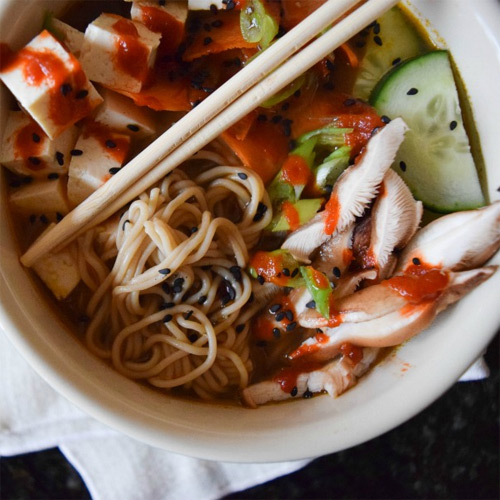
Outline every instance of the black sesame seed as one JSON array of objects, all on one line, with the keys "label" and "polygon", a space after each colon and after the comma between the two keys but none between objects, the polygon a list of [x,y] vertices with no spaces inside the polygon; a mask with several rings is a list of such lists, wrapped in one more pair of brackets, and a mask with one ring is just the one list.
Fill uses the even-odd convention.
[{"label": "black sesame seed", "polygon": [[341,271],[336,265],[333,269],[333,274],[336,278],[340,278],[341,276]]},{"label": "black sesame seed", "polygon": [[324,190],[325,190],[327,194],[331,194],[331,193],[333,189],[333,185],[329,184],[328,184],[324,186]]},{"label": "black sesame seed", "polygon": [[166,314],[168,315],[165,315],[162,321],[165,323],[166,323],[170,322],[173,318],[174,317],[170,314]]},{"label": "black sesame seed", "polygon": [[129,219],[128,219],[124,221],[122,225],[122,231],[126,230],[125,229],[126,224],[131,222],[130,221]]},{"label": "black sesame seed", "polygon": [[273,328],[272,333],[275,338],[278,339],[281,337],[281,333],[279,329],[277,328]]},{"label": "black sesame seed", "polygon": [[29,176],[22,178],[22,182],[25,184],[29,184],[33,181],[33,177]]},{"label": "black sesame seed", "polygon": [[240,172],[237,174],[240,179],[245,180],[249,177],[248,176],[247,174],[243,172]]},{"label": "black sesame seed", "polygon": [[296,277],[299,272],[299,268],[295,268],[293,272],[292,271],[291,276],[292,278]]},{"label": "black sesame seed", "polygon": [[261,202],[259,202],[256,213],[253,219],[254,222],[259,222],[264,216],[268,209],[268,207],[264,204]]},{"label": "black sesame seed", "polygon": [[49,220],[45,214],[42,214],[40,217],[40,221],[45,224],[46,224],[50,221]]},{"label": "black sesame seed", "polygon": [[203,305],[206,301],[207,300],[207,296],[205,295],[199,297],[198,302],[199,305]]},{"label": "black sesame seed", "polygon": [[316,305],[316,302],[313,300],[309,301],[306,305],[306,308],[313,309],[315,309]]},{"label": "black sesame seed", "polygon": [[185,280],[184,278],[180,277],[178,278],[176,278],[173,283],[174,287],[180,287],[182,288],[184,284]]},{"label": "black sesame seed", "polygon": [[289,277],[290,277],[290,273],[291,274],[289,269],[287,268],[283,268],[282,273],[284,276]]},{"label": "black sesame seed", "polygon": [[383,44],[382,40],[377,34],[373,39],[376,44],[380,46],[384,45]]},{"label": "black sesame seed", "polygon": [[166,4],[166,0],[158,0],[159,7],[160,6],[165,6]]},{"label": "black sesame seed", "polygon": [[215,15],[218,13],[218,10],[215,4],[210,4],[210,12]]},{"label": "black sesame seed", "polygon": [[236,265],[231,267],[230,266],[229,270],[234,277],[236,281],[240,281],[242,280],[242,276],[241,269],[239,266]]},{"label": "black sesame seed", "polygon": [[293,312],[290,310],[286,310],[285,312],[285,316],[289,321],[293,321],[294,317]]},{"label": "black sesame seed", "polygon": [[276,124],[280,122],[282,119],[282,115],[278,115],[280,114],[273,116],[271,120],[272,122],[272,123]]},{"label": "black sesame seed", "polygon": [[33,132],[32,137],[33,142],[38,143],[39,143],[41,139],[40,135],[36,134],[38,133],[34,133]]},{"label": "black sesame seed", "polygon": [[216,20],[211,23],[211,25],[212,27],[217,28],[221,27],[223,25],[223,21],[219,19]]},{"label": "black sesame seed", "polygon": [[381,121],[386,124],[390,123],[391,119],[385,115],[382,115],[381,117]]},{"label": "black sesame seed", "polygon": [[283,130],[284,134],[286,137],[290,137],[291,135],[291,130],[292,120],[286,119],[282,121]]},{"label": "black sesame seed", "polygon": [[371,133],[371,136],[373,136],[379,131],[380,127],[374,127]]},{"label": "black sesame seed", "polygon": [[62,84],[60,88],[61,94],[64,96],[68,95],[72,90],[72,86],[70,84],[66,83],[64,84]]},{"label": "black sesame seed", "polygon": [[198,227],[194,226],[190,229],[190,233],[193,234],[197,232],[198,231]]},{"label": "black sesame seed", "polygon": [[323,330],[319,328],[316,328],[316,333],[323,333]]},{"label": "black sesame seed", "polygon": [[38,158],[31,156],[27,159],[34,165],[39,165],[41,164],[41,160]]},{"label": "black sesame seed", "polygon": [[130,130],[134,132],[138,132],[139,130],[139,126],[138,126],[134,124],[129,124],[128,123],[127,128]]},{"label": "black sesame seed", "polygon": [[226,10],[231,10],[235,8],[235,2],[232,0],[228,0],[226,4]]},{"label": "black sesame seed", "polygon": [[161,310],[169,309],[174,307],[175,305],[175,303],[173,302],[163,302],[165,303],[161,304],[160,309]]},{"label": "black sesame seed", "polygon": [[176,294],[177,294],[181,292],[182,292],[182,286],[175,285],[172,287],[172,291]]},{"label": "black sesame seed", "polygon": [[208,32],[210,32],[212,28],[212,27],[209,23],[205,23],[204,25],[203,23],[203,29]]},{"label": "black sesame seed", "polygon": [[373,33],[377,35],[380,33],[380,25],[378,22],[374,25],[373,29]]},{"label": "black sesame seed", "polygon": [[282,306],[279,304],[273,304],[269,309],[270,312],[274,314],[275,313],[276,313],[280,310]]},{"label": "black sesame seed", "polygon": [[356,100],[352,98],[347,98],[349,99],[344,100],[343,105],[346,106],[351,106],[355,104],[356,102]]},{"label": "black sesame seed", "polygon": [[289,109],[290,105],[290,103],[289,102],[285,102],[281,107],[282,112],[283,111],[287,111]]},{"label": "black sesame seed", "polygon": [[421,263],[420,259],[419,259],[415,257],[415,258],[412,259],[413,264],[416,265],[420,265]]},{"label": "black sesame seed", "polygon": [[276,321],[281,322],[285,317],[285,312],[282,311],[277,313],[275,319],[276,317]]},{"label": "black sesame seed", "polygon": [[404,172],[406,171],[407,167],[406,163],[404,161],[400,161],[399,164],[400,169]]},{"label": "black sesame seed", "polygon": [[63,215],[59,212],[56,212],[56,221],[59,222],[63,219]]},{"label": "black sesame seed", "polygon": [[295,149],[297,145],[296,141],[292,139],[292,140],[289,141],[288,146],[289,150],[291,150]]},{"label": "black sesame seed", "polygon": [[111,175],[114,175],[120,171],[120,167],[113,167],[108,170]]},{"label": "black sesame seed", "polygon": [[454,130],[457,126],[458,125],[457,121],[454,120],[450,122],[449,126],[450,130]]},{"label": "black sesame seed", "polygon": [[293,398],[294,397],[297,395],[298,391],[297,387],[295,386],[294,386],[291,391],[290,394]]},{"label": "black sesame seed", "polygon": [[416,95],[418,93],[418,89],[416,88],[411,88],[407,91],[407,95]]},{"label": "black sesame seed", "polygon": [[29,222],[32,224],[34,224],[36,221],[36,216],[35,214],[31,214],[29,218]]},{"label": "black sesame seed", "polygon": [[59,165],[62,166],[64,165],[64,154],[61,152],[57,151],[55,155],[56,160]]},{"label": "black sesame seed", "polygon": [[313,395],[313,394],[310,390],[306,390],[303,395],[303,398],[306,399],[310,399]]},{"label": "black sesame seed", "polygon": [[392,65],[394,66],[399,64],[401,62],[401,58],[399,57],[397,58],[392,61]]},{"label": "black sesame seed", "polygon": [[171,288],[169,284],[165,282],[161,285],[162,289],[166,294],[170,294],[171,292]]},{"label": "black sesame seed", "polygon": [[301,90],[299,89],[295,91],[293,95],[295,96],[293,97],[299,98],[301,95]]},{"label": "black sesame seed", "polygon": [[213,41],[211,37],[205,37],[203,41],[203,45],[206,46],[212,43],[212,41]]},{"label": "black sesame seed", "polygon": [[236,326],[235,330],[237,333],[241,333],[243,332],[245,328],[245,324],[240,324]]},{"label": "black sesame seed", "polygon": [[110,139],[107,139],[105,143],[106,147],[112,149],[117,147],[116,142]]},{"label": "black sesame seed", "polygon": [[263,285],[265,282],[265,280],[263,276],[259,275],[258,277],[257,275],[257,280],[259,283],[259,284]]},{"label": "black sesame seed", "polygon": [[77,98],[75,99],[83,99],[87,97],[89,93],[88,90],[84,89],[79,91],[78,91],[75,97]]},{"label": "black sesame seed", "polygon": [[191,317],[194,311],[192,310],[188,311],[184,316],[184,319],[187,320],[189,320]]},{"label": "black sesame seed", "polygon": [[326,67],[329,71],[333,71],[335,69],[335,65],[334,64],[330,59],[326,59]]},{"label": "black sesame seed", "polygon": [[193,101],[191,104],[193,108],[197,106],[202,102],[201,99],[200,99]]},{"label": "black sesame seed", "polygon": [[294,321],[294,322],[289,323],[286,328],[287,331],[292,331],[296,328],[297,324],[298,323]]},{"label": "black sesame seed", "polygon": [[70,151],[71,156],[81,156],[83,153],[83,151],[79,149],[74,149]]},{"label": "black sesame seed", "polygon": [[47,177],[50,180],[55,180],[59,178],[59,174],[54,172],[53,173],[49,173]]},{"label": "black sesame seed", "polygon": [[171,269],[167,268],[163,268],[165,269],[160,269],[158,272],[163,275],[167,275],[171,273]]}]

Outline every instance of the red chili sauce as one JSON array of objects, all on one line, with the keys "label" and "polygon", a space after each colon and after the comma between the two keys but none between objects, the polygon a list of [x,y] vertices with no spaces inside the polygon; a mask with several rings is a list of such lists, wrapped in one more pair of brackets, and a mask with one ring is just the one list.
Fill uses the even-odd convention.
[{"label": "red chili sauce", "polygon": [[288,201],[282,202],[281,209],[284,217],[288,224],[291,231],[297,230],[300,226],[300,217],[298,212],[294,205]]},{"label": "red chili sauce", "polygon": [[16,135],[14,141],[14,156],[17,158],[22,158],[26,167],[27,168],[33,171],[38,171],[43,169],[47,166],[44,161],[38,158],[43,150],[45,141],[49,139],[47,137],[38,124],[34,122],[30,122],[21,129],[19,131]]},{"label": "red chili sauce", "polygon": [[184,36],[184,24],[177,19],[172,15],[158,8],[151,6],[141,5],[142,21],[145,26],[152,31],[157,33],[161,33],[162,37],[158,51],[160,55],[169,55],[174,54],[176,50],[179,46]]}]

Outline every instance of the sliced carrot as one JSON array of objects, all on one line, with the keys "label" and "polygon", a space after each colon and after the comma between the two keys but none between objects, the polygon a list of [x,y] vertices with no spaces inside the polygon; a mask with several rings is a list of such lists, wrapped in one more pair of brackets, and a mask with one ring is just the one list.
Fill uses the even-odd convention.
[{"label": "sliced carrot", "polygon": [[327,0],[284,0],[282,4],[283,13],[282,24],[286,30],[290,30],[308,16],[319,7]]},{"label": "sliced carrot", "polygon": [[231,133],[237,140],[241,141],[245,140],[255,121],[259,113],[255,110],[248,114],[236,123],[230,128]]},{"label": "sliced carrot", "polygon": [[[200,29],[194,34],[192,40],[188,45],[183,55],[184,61],[190,61],[209,54],[213,54],[236,48],[256,48],[258,44],[245,41],[241,33],[240,26],[239,12],[234,10],[229,11],[220,11],[215,15],[209,15],[203,16]],[[203,29],[204,24],[211,26],[210,32]],[[213,28],[213,22],[217,24]],[[219,22],[223,23],[218,27]]]},{"label": "sliced carrot", "polygon": [[280,126],[271,122],[259,122],[253,123],[244,140],[239,140],[232,128],[222,133],[221,137],[240,159],[244,165],[250,168],[260,175],[262,179],[265,183],[269,182],[276,174],[289,153],[288,140]]},{"label": "sliced carrot", "polygon": [[343,43],[337,50],[341,52],[343,54],[347,61],[349,65],[353,68],[357,68],[359,65],[359,61],[358,57],[351,47],[350,47],[348,43]]}]

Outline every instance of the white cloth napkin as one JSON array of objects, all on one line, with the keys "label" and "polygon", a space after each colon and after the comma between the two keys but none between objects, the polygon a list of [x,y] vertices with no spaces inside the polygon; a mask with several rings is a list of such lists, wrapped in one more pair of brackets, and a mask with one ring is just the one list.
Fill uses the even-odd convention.
[{"label": "white cloth napkin", "polygon": [[9,456],[58,447],[80,474],[94,500],[155,500],[216,499],[230,493],[243,490],[297,470],[307,464],[310,460],[267,464],[240,464],[205,461],[171,453],[143,444],[113,430],[86,415],[57,393],[37,375],[11,345],[4,333],[0,332],[0,455]]},{"label": "white cloth napkin", "polygon": [[[58,394],[39,377],[15,350],[1,330],[0,333],[0,400],[1,404],[0,423],[0,455],[9,456],[58,447],[81,475],[94,500],[155,500],[216,499],[232,492],[239,491],[295,471],[307,464],[308,460],[268,464],[241,464],[212,462],[181,456],[148,446],[112,430],[84,414]],[[483,360],[478,360],[464,375],[465,380],[475,380],[488,376],[489,371]]]}]

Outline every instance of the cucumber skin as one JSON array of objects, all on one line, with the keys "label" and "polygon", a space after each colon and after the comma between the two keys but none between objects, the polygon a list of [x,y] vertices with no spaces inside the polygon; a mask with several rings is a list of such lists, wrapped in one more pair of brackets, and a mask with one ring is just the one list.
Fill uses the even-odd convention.
[{"label": "cucumber skin", "polygon": [[[392,117],[401,116],[407,123],[410,128],[392,166],[406,182],[416,198],[422,200],[426,208],[442,213],[472,209],[484,206],[485,202],[474,161],[470,152],[470,145],[463,125],[455,82],[449,61],[448,51],[440,50],[410,59],[385,75],[372,92],[370,100],[379,113]],[[430,92],[439,87],[439,81],[448,89],[443,95],[438,93],[427,102],[418,102]],[[412,96],[414,106],[409,105],[408,97],[401,94],[401,89],[406,90],[413,87],[419,88],[420,97]],[[449,148],[435,147],[439,140],[444,144],[448,143]],[[456,121],[457,125],[453,132],[449,129],[451,121]],[[399,167],[401,160],[408,166],[406,172]],[[432,118],[431,109],[443,119]],[[428,129],[422,130],[422,122],[427,122]],[[400,110],[394,101],[404,103]],[[448,71],[444,62],[445,57]],[[427,74],[431,79],[427,81]]]}]

